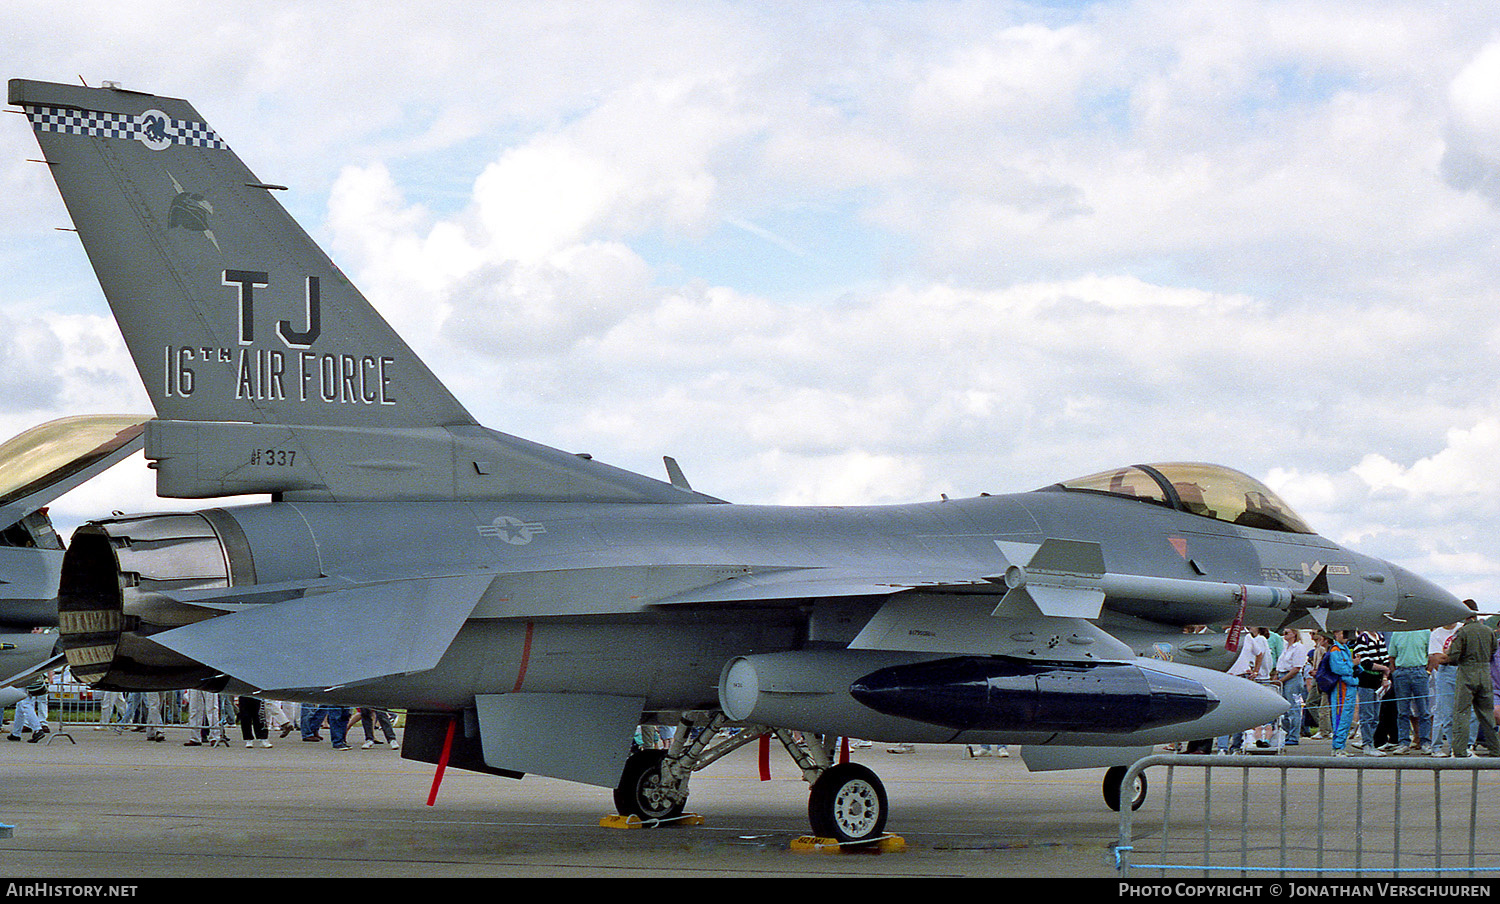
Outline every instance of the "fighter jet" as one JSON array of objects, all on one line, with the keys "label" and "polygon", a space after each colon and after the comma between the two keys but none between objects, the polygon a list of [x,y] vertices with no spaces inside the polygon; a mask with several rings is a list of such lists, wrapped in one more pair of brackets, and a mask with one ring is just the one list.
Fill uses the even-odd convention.
[{"label": "fighter jet", "polygon": [[17,693],[6,690],[42,667],[61,664],[57,633],[34,633],[36,629],[55,629],[58,622],[56,598],[65,546],[53,527],[46,505],[142,448],[145,416],[94,415],[65,418],[38,426],[0,444],[0,706],[14,703]]},{"label": "fighter jet", "polygon": [[[1463,608],[1449,593],[1395,565],[1348,550],[1314,533],[1263,484],[1232,470],[1197,463],[1129,466],[1023,493],[880,507],[736,506],[693,489],[670,458],[665,482],[481,427],[295,222],[188,102],[126,90],[11,80],[8,99],[26,114],[156,410],[144,433],[160,496],[187,498],[269,493],[268,503],[94,520],[75,531],[62,566],[59,600],[62,643],[75,675],[104,689],[192,688],[407,711],[404,757],[505,776],[534,773],[611,788],[620,814],[663,820],[685,812],[690,775],[740,744],[776,738],[810,781],[809,819],[814,835],[854,843],[883,835],[889,804],[879,776],[839,752],[838,737],[892,742],[1020,744],[1031,768],[1112,767],[1104,787],[1111,806],[1139,805],[1145,787],[1119,788],[1123,767],[1159,743],[1225,734],[1268,722],[1287,708],[1269,689],[1184,661],[1214,652],[1181,632],[1188,623],[1420,628],[1452,622]],[[631,751],[638,724],[677,725],[670,748]]]}]

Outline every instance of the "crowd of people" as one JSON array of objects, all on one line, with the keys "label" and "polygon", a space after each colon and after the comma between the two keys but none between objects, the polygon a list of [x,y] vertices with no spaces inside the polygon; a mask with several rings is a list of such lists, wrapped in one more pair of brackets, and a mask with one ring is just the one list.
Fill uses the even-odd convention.
[{"label": "crowd of people", "polygon": [[1229,672],[1277,689],[1287,701],[1287,711],[1278,721],[1235,735],[1193,742],[1186,749],[1193,752],[1282,749],[1298,745],[1304,738],[1329,739],[1334,756],[1349,756],[1352,749],[1368,756],[1400,755],[1473,756],[1470,739],[1482,743],[1488,755],[1500,757],[1500,735],[1495,730],[1500,711],[1500,651],[1493,622],[1480,621],[1476,602],[1465,600],[1473,615],[1465,621],[1430,630],[1388,632],[1313,631],[1250,629],[1241,640],[1238,658]]},{"label": "crowd of people", "polygon": [[[95,730],[143,732],[147,741],[164,742],[167,728],[190,729],[183,746],[229,746],[229,735],[237,725],[246,748],[273,748],[272,734],[284,739],[296,730],[304,742],[322,742],[325,725],[334,750],[352,750],[348,735],[352,723],[363,728],[364,748],[368,749],[383,744],[393,749],[399,747],[392,713],[376,708],[297,704],[241,695],[217,694],[200,690],[153,692],[102,692]],[[52,729],[48,723],[48,680],[41,675],[26,688],[26,696],[16,704],[15,715],[6,738],[10,741],[40,742]]]}]

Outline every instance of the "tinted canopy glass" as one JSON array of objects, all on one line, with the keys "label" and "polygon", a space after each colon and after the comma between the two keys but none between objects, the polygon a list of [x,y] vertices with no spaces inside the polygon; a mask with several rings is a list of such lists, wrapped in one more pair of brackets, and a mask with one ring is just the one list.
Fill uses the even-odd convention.
[{"label": "tinted canopy glass", "polygon": [[47,423],[22,433],[0,445],[0,504],[11,502],[39,493],[121,450],[140,436],[145,418],[137,416],[94,415],[65,418]]},{"label": "tinted canopy glass", "polygon": [[1279,497],[1263,484],[1245,474],[1222,466],[1203,463],[1160,463],[1123,467],[1060,483],[1057,488],[1102,493],[1143,501],[1242,526],[1286,532],[1312,534],[1312,530]]}]

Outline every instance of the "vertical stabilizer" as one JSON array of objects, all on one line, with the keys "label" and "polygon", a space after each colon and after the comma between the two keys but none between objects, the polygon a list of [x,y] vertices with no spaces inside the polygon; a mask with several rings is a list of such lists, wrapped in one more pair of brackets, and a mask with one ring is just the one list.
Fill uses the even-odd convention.
[{"label": "vertical stabilizer", "polygon": [[277,202],[270,187],[256,178],[187,101],[122,90],[11,80],[8,99],[26,113],[159,417],[168,420],[413,428],[473,424],[473,419]]}]

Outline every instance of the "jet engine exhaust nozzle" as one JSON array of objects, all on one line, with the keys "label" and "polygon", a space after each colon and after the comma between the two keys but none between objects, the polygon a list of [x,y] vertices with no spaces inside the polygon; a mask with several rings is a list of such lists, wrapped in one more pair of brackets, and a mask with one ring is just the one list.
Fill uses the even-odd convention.
[{"label": "jet engine exhaust nozzle", "polygon": [[61,644],[75,678],[99,688],[126,690],[166,690],[191,687],[218,676],[215,671],[149,640],[151,635],[223,614],[172,599],[171,592],[229,586],[232,567],[229,553],[206,513],[138,516],[85,524],[74,533],[63,562],[58,601]]}]

